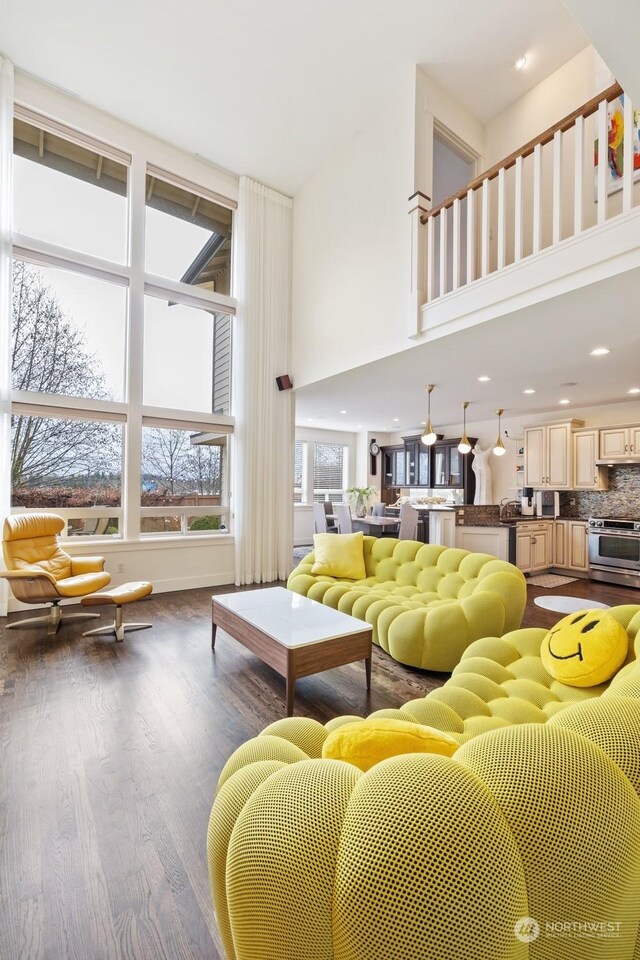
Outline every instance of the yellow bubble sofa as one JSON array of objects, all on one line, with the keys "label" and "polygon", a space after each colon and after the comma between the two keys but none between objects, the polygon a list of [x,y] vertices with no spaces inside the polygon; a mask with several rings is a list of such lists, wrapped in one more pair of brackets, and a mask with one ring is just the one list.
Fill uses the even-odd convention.
[{"label": "yellow bubble sofa", "polygon": [[372,624],[374,641],[400,663],[428,670],[450,672],[471,642],[485,636],[501,634],[519,628],[526,603],[526,581],[521,571],[513,565],[488,555],[414,541],[364,536],[365,577],[358,581],[311,574],[316,552],[305,557],[289,576],[287,588]]},{"label": "yellow bubble sofa", "polygon": [[445,686],[400,707],[371,715],[417,721],[448,733],[462,744],[452,757],[409,753],[384,760],[365,773],[341,760],[322,759],[322,745],[332,730],[361,718],[339,717],[324,726],[306,717],[279,720],[236,750],[222,771],[209,825],[208,853],[214,903],[227,960],[578,960],[639,960],[640,952],[640,605],[611,608],[630,639],[627,662],[609,684],[585,689],[563,686],[543,670],[538,653],[545,630],[523,629],[473,642]]}]

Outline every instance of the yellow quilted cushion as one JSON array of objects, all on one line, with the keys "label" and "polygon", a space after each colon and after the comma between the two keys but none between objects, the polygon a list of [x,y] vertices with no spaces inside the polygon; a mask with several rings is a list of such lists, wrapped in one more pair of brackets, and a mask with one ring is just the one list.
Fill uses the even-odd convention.
[{"label": "yellow quilted cushion", "polygon": [[323,746],[323,758],[343,760],[365,772],[381,761],[398,755],[416,753],[434,753],[450,757],[456,751],[459,745],[457,741],[442,731],[419,724],[397,719],[369,718],[368,720],[345,724],[329,734]]},{"label": "yellow quilted cushion", "polygon": [[576,687],[592,687],[610,679],[622,665],[627,654],[628,640],[626,631],[620,622],[606,611],[596,609],[573,613],[559,621],[546,635],[541,643],[540,656],[543,665],[550,675],[561,683]]},{"label": "yellow quilted cushion", "polygon": [[311,569],[312,574],[355,580],[365,579],[367,575],[365,566],[363,549],[364,545],[362,532],[340,535],[332,534],[314,534],[314,541],[315,561]]}]

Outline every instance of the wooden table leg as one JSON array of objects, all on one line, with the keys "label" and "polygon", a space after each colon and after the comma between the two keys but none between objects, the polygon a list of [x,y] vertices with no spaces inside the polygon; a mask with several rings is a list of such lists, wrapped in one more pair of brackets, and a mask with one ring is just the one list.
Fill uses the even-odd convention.
[{"label": "wooden table leg", "polygon": [[371,690],[371,675],[372,659],[371,655],[365,659],[365,666],[366,678],[367,690]]},{"label": "wooden table leg", "polygon": [[287,712],[287,716],[292,716],[294,711],[295,691],[295,675],[288,673],[286,679],[286,690]]},{"label": "wooden table leg", "polygon": [[213,651],[215,648],[215,644],[217,625],[212,620],[212,628],[211,647]]}]

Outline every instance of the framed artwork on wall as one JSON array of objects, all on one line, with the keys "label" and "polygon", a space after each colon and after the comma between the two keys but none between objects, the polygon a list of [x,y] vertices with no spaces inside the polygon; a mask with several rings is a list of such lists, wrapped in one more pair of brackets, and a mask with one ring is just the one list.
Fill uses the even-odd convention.
[{"label": "framed artwork on wall", "polygon": [[[623,183],[623,173],[624,115],[624,93],[608,104],[608,138],[607,161],[607,195],[622,189]],[[633,109],[633,130],[632,134],[633,156],[633,182],[640,180],[640,111]],[[598,140],[594,140],[594,172],[596,184],[599,159]],[[597,185],[595,198],[597,202]]]}]

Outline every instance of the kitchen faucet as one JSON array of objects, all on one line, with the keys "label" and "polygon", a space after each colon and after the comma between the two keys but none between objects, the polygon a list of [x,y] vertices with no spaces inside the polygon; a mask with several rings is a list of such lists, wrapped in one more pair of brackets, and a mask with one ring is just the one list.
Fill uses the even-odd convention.
[{"label": "kitchen faucet", "polygon": [[500,501],[500,521],[508,521],[518,514],[520,505],[518,501],[510,500],[506,497]]}]

